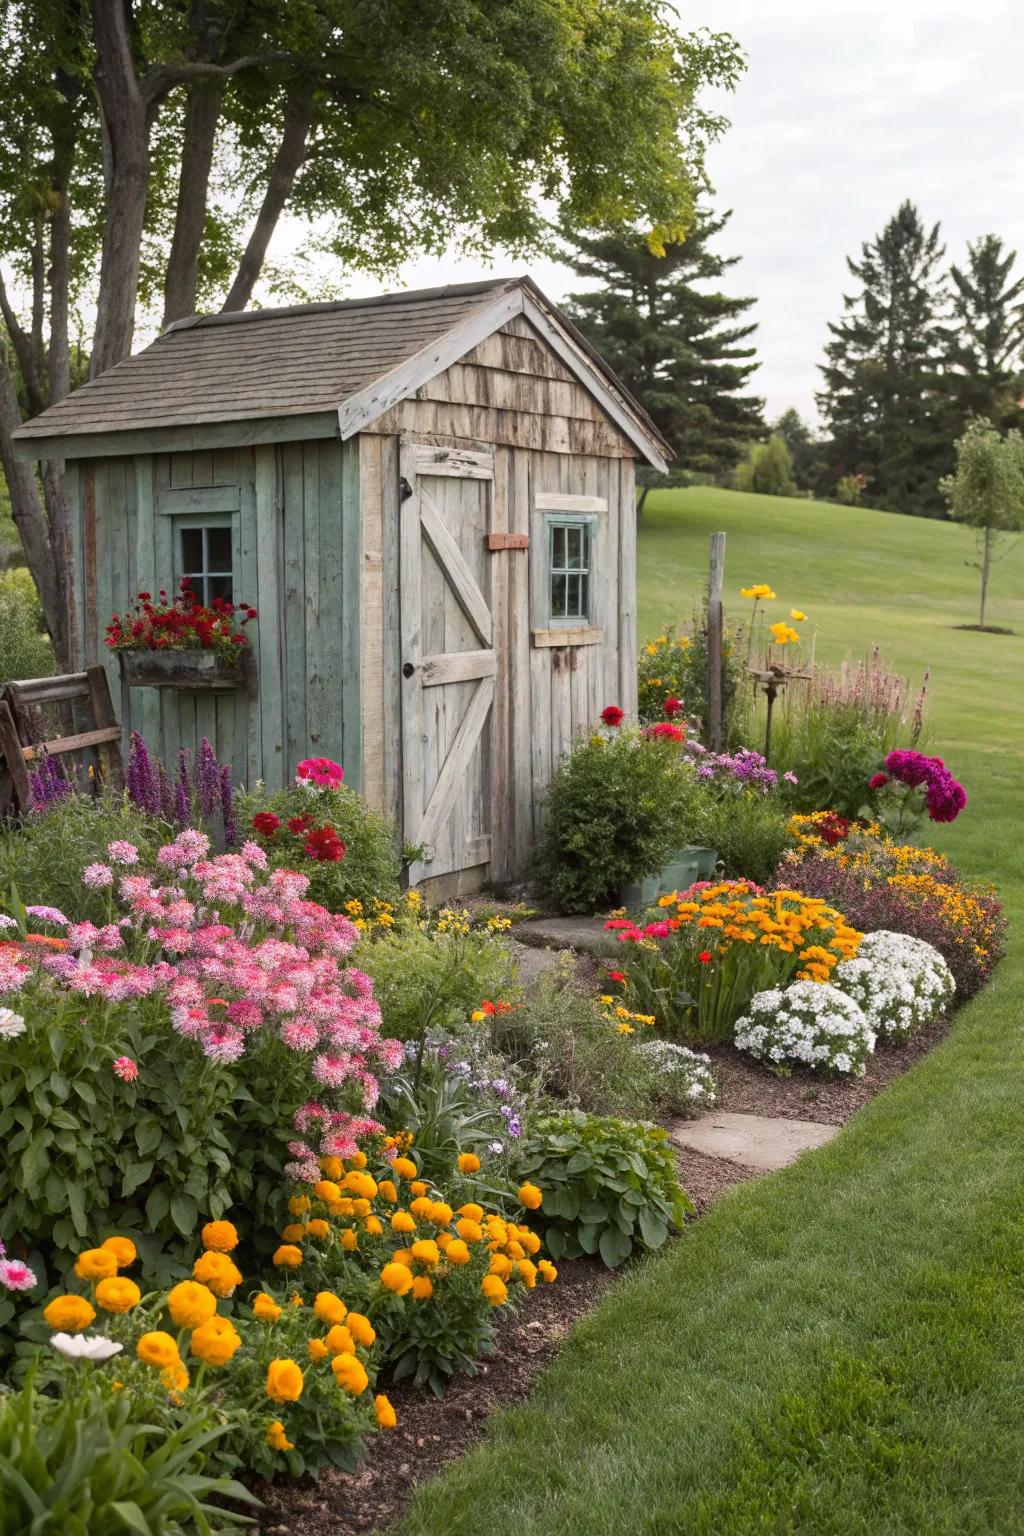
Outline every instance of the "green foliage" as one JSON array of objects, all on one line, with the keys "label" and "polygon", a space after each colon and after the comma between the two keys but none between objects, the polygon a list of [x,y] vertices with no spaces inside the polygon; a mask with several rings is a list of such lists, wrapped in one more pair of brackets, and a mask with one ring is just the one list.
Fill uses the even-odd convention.
[{"label": "green foliage", "polygon": [[27,903],[56,907],[75,920],[89,920],[99,924],[108,920],[108,893],[83,886],[81,876],[88,864],[107,861],[107,846],[111,841],[125,840],[138,846],[143,861],[171,836],[171,828],[144,815],[123,795],[105,792],[94,798],[76,793],[20,820],[0,821],[0,906],[14,884]]},{"label": "green foliage", "polygon": [[[424,1049],[413,1055],[407,1069],[384,1080],[375,1115],[396,1132],[412,1134],[417,1162],[424,1177],[438,1182],[448,1178],[460,1152],[476,1152],[484,1163],[493,1164],[494,1156],[487,1157],[485,1149],[508,1135],[507,1123],[501,1112],[502,1102],[487,1088],[487,1070],[472,1042],[442,1035],[424,1043]],[[507,1061],[491,1063],[491,1076],[512,1072]],[[450,1068],[461,1059],[473,1067],[463,1076]]]},{"label": "green foliage", "polygon": [[973,419],[956,445],[956,467],[954,473],[941,482],[941,490],[949,505],[951,517],[972,527],[1000,531],[1020,530],[1024,525],[1024,437],[1016,428],[1003,435],[986,419]]},{"label": "green foliage", "polygon": [[688,819],[688,800],[693,791],[692,775],[680,759],[678,744],[646,737],[635,731],[620,729],[579,741],[553,777],[548,789],[546,830],[536,856],[537,873],[545,894],[561,910],[571,913],[594,912],[614,905],[625,885],[663,867],[672,853],[686,842],[684,832]]},{"label": "green foliage", "polygon": [[606,1266],[615,1268],[636,1252],[661,1248],[671,1232],[680,1230],[685,1215],[694,1209],[679,1182],[675,1155],[665,1130],[635,1122],[568,1112],[538,1121],[522,1144],[522,1173],[543,1190],[543,1205],[535,1220],[543,1229],[545,1243],[555,1259],[577,1257],[582,1253],[599,1254]]},{"label": "green foliage", "polygon": [[[298,869],[310,879],[309,898],[335,912],[342,911],[348,901],[358,901],[371,910],[375,900],[388,902],[398,896],[400,871],[398,835],[393,823],[371,810],[358,794],[343,784],[334,789],[310,788],[294,784],[269,796],[259,791],[239,795],[236,811],[241,836],[254,836],[266,850],[269,868]],[[304,834],[289,832],[288,820],[309,816],[316,827],[331,825],[346,846],[345,858],[335,862],[317,860],[304,853]],[[270,838],[256,834],[252,828],[252,817],[259,812],[272,812],[283,825]]]},{"label": "green foliage", "polygon": [[31,1374],[18,1394],[0,1393],[0,1536],[22,1536],[30,1530],[42,1536],[215,1536],[251,1523],[218,1502],[225,1497],[252,1505],[258,1503],[246,1489],[228,1477],[209,1476],[202,1470],[212,1445],[229,1431],[227,1424],[216,1424],[208,1409],[188,1416],[171,1432],[135,1414],[129,1392],[111,1393],[108,1380],[83,1375],[96,1369],[88,1364],[78,1367],[80,1385],[67,1396],[55,1398],[38,1393]]},{"label": "green foliage", "polygon": [[[674,624],[663,624],[661,631],[641,645],[638,658],[638,711],[641,724],[663,719],[665,699],[673,696],[681,701],[688,719],[705,726],[709,715],[706,610],[695,609],[687,631],[678,633]],[[732,739],[745,712],[747,691],[742,686],[745,676],[745,660],[742,625],[726,622],[723,632],[723,715],[728,739]]]},{"label": "green foliage", "polygon": [[751,447],[745,460],[736,467],[733,484],[738,491],[778,496],[792,496],[796,494],[797,488],[793,475],[793,466],[791,454],[785,438],[778,434],[774,434],[764,443],[758,443]]},{"label": "green foliage", "polygon": [[[738,793],[717,793],[714,784],[707,784],[693,803],[693,818],[688,827],[688,842],[714,848],[726,878],[748,879],[762,885],[769,881],[783,854],[793,841],[787,831],[788,815],[780,796],[763,794],[759,789],[744,788]],[[864,779],[861,786],[862,797],[866,783]]]},{"label": "green foliage", "polygon": [[375,996],[382,1009],[384,1035],[404,1040],[419,1039],[427,1029],[456,1029],[463,1026],[484,999],[504,1000],[517,993],[517,971],[511,951],[501,938],[486,931],[428,930],[417,925],[382,934],[360,950],[359,965],[374,981]]},{"label": "green foliage", "polygon": [[844,505],[851,506],[857,505],[861,501],[865,488],[866,482],[864,474],[847,474],[840,477],[836,485],[835,494],[837,501]]},{"label": "green foliage", "polygon": [[737,259],[720,257],[708,247],[728,221],[729,213],[717,218],[701,208],[684,242],[657,244],[638,235],[597,235],[566,230],[567,262],[580,277],[603,284],[599,290],[571,295],[566,305],[568,313],[652,417],[672,447],[676,467],[703,473],[720,473],[735,464],[743,446],[762,427],[761,401],[743,393],[758,365],[750,339],[757,326],[744,320],[755,300],[729,297],[720,290],[720,280]]},{"label": "green foliage", "polygon": [[954,324],[948,379],[955,391],[961,420],[967,421],[973,416],[987,417],[1002,429],[1019,421],[1019,402],[1024,385],[1024,371],[1021,366],[1024,347],[1024,277],[1012,276],[1018,253],[1005,249],[1002,240],[992,233],[968,244],[968,260],[964,266],[951,265]]},{"label": "green foliage", "polygon": [[853,820],[869,806],[868,780],[881,768],[886,752],[909,743],[907,726],[895,718],[889,721],[868,717],[856,703],[818,701],[810,707],[795,710],[788,718],[783,714],[772,726],[772,766],[780,772],[793,771],[799,782],[785,785],[785,799],[790,808],[804,813],[827,808]]},{"label": "green foliage", "polygon": [[24,567],[0,572],[0,682],[50,675],[54,669],[53,650],[44,628],[38,595],[29,572]]}]

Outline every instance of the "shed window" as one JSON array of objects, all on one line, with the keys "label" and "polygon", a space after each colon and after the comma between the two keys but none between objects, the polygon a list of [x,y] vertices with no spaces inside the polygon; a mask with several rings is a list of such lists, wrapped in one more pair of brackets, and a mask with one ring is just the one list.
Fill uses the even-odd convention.
[{"label": "shed window", "polygon": [[592,525],[588,519],[549,519],[549,619],[552,624],[586,624],[590,618],[591,595]]},{"label": "shed window", "polygon": [[193,590],[203,604],[208,605],[216,598],[233,601],[233,536],[230,522],[184,526],[179,529],[180,576],[189,578]]}]

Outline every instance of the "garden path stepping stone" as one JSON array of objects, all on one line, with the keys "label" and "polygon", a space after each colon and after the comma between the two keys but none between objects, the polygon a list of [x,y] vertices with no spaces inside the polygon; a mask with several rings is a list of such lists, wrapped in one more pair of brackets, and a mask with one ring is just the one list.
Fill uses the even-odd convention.
[{"label": "garden path stepping stone", "polygon": [[530,920],[516,924],[512,936],[524,945],[560,949],[569,949],[601,956],[608,956],[622,952],[616,935],[605,930],[603,917],[550,917]]},{"label": "garden path stepping stone", "polygon": [[803,1151],[825,1145],[839,1132],[839,1126],[804,1120],[766,1117],[749,1114],[721,1112],[678,1123],[670,1132],[672,1139],[679,1147],[734,1162],[742,1166],[767,1171],[781,1169],[794,1161]]}]

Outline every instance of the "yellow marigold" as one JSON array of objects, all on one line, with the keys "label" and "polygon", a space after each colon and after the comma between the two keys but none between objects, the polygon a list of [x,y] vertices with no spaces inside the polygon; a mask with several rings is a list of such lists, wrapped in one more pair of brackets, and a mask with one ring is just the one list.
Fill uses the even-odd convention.
[{"label": "yellow marigold", "polygon": [[328,1179],[321,1179],[315,1186],[315,1193],[318,1199],[328,1204],[339,1201],[342,1197],[341,1189],[337,1183]]},{"label": "yellow marigold", "polygon": [[429,1185],[425,1181],[417,1179],[411,1182],[410,1187],[410,1192],[413,1196],[420,1197],[426,1196],[429,1191]]},{"label": "yellow marigold", "polygon": [[352,1201],[352,1214],[361,1218],[366,1218],[370,1213],[372,1208],[369,1200],[363,1196]]},{"label": "yellow marigold", "polygon": [[311,1209],[311,1202],[308,1197],[304,1196],[293,1196],[289,1199],[288,1206],[290,1214],[294,1217],[298,1217],[308,1213]]},{"label": "yellow marigold", "polygon": [[543,1259],[538,1262],[537,1267],[538,1272],[543,1280],[547,1283],[553,1283],[557,1277],[557,1269],[548,1259]]},{"label": "yellow marigold", "polygon": [[541,1207],[543,1198],[542,1191],[532,1183],[524,1182],[518,1190],[518,1200],[523,1207],[530,1210],[535,1210]]},{"label": "yellow marigold", "polygon": [[349,1252],[358,1250],[358,1236],[354,1229],[346,1228],[341,1232],[341,1243],[344,1250]]},{"label": "yellow marigold", "polygon": [[469,1249],[465,1241],[461,1238],[454,1238],[447,1246],[445,1250],[445,1258],[449,1263],[460,1267],[469,1262],[471,1257]]},{"label": "yellow marigold", "polygon": [[301,1223],[295,1222],[287,1224],[282,1230],[281,1235],[282,1240],[287,1243],[300,1243],[306,1235],[307,1231],[307,1227]]},{"label": "yellow marigold", "polygon": [[525,1250],[519,1239],[514,1237],[509,1239],[505,1246],[506,1253],[517,1260],[525,1257]]},{"label": "yellow marigold", "polygon": [[413,1278],[412,1289],[413,1300],[427,1300],[432,1296],[434,1288],[432,1280],[426,1275],[417,1275]]},{"label": "yellow marigold", "polygon": [[361,1170],[353,1170],[346,1174],[344,1181],[344,1188],[357,1197],[371,1201],[377,1194],[377,1183],[371,1175]]},{"label": "yellow marigold", "polygon": [[397,1423],[397,1418],[394,1408],[385,1394],[376,1394],[374,1401],[375,1411],[379,1427],[384,1430],[394,1429]]},{"label": "yellow marigold", "polygon": [[380,1236],[383,1232],[383,1226],[379,1218],[374,1215],[370,1215],[365,1218],[363,1225],[365,1231],[368,1235],[375,1236]]},{"label": "yellow marigold", "polygon": [[266,1395],[274,1402],[296,1402],[302,1395],[304,1384],[303,1372],[298,1364],[290,1358],[272,1360],[268,1367],[265,1386]]},{"label": "yellow marigold", "polygon": [[330,1364],[339,1387],[352,1396],[358,1396],[368,1388],[369,1380],[365,1367],[353,1353],[336,1355]]},{"label": "yellow marigold", "polygon": [[144,1333],[138,1340],[136,1346],[136,1356],[141,1362],[159,1370],[163,1370],[176,1364],[180,1359],[177,1341],[167,1332],[158,1330]]},{"label": "yellow marigold", "polygon": [[461,1217],[456,1224],[456,1228],[461,1238],[468,1243],[482,1241],[484,1236],[483,1230],[479,1222],[466,1217]]},{"label": "yellow marigold", "polygon": [[252,1311],[258,1321],[273,1322],[281,1317],[283,1309],[273,1298],[264,1292],[260,1292],[254,1299],[252,1305]]},{"label": "yellow marigold", "polygon": [[410,1209],[414,1217],[423,1220],[429,1219],[434,1203],[429,1197],[422,1195],[414,1199],[411,1203]]},{"label": "yellow marigold", "polygon": [[190,1339],[190,1349],[192,1354],[206,1364],[217,1367],[227,1364],[242,1344],[241,1338],[229,1320],[215,1315],[193,1330]]},{"label": "yellow marigold", "polygon": [[142,1295],[138,1285],[127,1277],[113,1276],[99,1281],[95,1287],[94,1293],[97,1304],[106,1311],[113,1313],[126,1313],[139,1304]]},{"label": "yellow marigold", "polygon": [[162,1384],[169,1393],[178,1394],[185,1391],[190,1383],[189,1371],[180,1359],[161,1370],[160,1375]]},{"label": "yellow marigold", "polygon": [[331,1155],[320,1158],[320,1167],[326,1178],[333,1181],[340,1180],[344,1172],[344,1163],[336,1156]]},{"label": "yellow marigold", "polygon": [[116,1275],[119,1266],[114,1251],[101,1247],[86,1250],[79,1254],[74,1267],[76,1275],[81,1279],[96,1281]]},{"label": "yellow marigold", "polygon": [[368,1349],[372,1347],[376,1338],[376,1333],[370,1320],[363,1313],[351,1312],[348,1317],[348,1326],[357,1345]]},{"label": "yellow marigold", "polygon": [[497,1252],[491,1255],[489,1266],[489,1273],[496,1276],[504,1281],[510,1277],[512,1272],[512,1260],[505,1255]]},{"label": "yellow marigold", "polygon": [[458,1214],[461,1216],[477,1222],[482,1222],[484,1218],[484,1210],[480,1205],[474,1202],[467,1202],[458,1208]]},{"label": "yellow marigold", "polygon": [[306,1230],[307,1235],[317,1240],[323,1240],[329,1237],[331,1229],[327,1221],[320,1218],[314,1218],[307,1223]]},{"label": "yellow marigold", "polygon": [[417,1166],[413,1160],[405,1157],[396,1157],[391,1165],[394,1173],[400,1177],[408,1180],[415,1179],[418,1173]]},{"label": "yellow marigold", "polygon": [[95,1309],[87,1299],[76,1295],[66,1294],[55,1298],[45,1307],[43,1315],[45,1321],[50,1328],[56,1331],[79,1332],[90,1326],[94,1322],[96,1315]]},{"label": "yellow marigold", "polygon": [[427,1266],[435,1266],[440,1260],[440,1251],[436,1242],[430,1239],[420,1239],[411,1244],[411,1253],[414,1260]]},{"label": "yellow marigold", "polygon": [[230,1253],[238,1246],[239,1238],[236,1228],[231,1222],[224,1220],[207,1222],[202,1229],[202,1241],[205,1249],[223,1253]]},{"label": "yellow marigold", "polygon": [[481,1164],[479,1157],[475,1154],[470,1152],[465,1152],[458,1155],[457,1164],[459,1171],[465,1174],[470,1174],[479,1171]]},{"label": "yellow marigold", "polygon": [[394,1251],[392,1255],[392,1261],[406,1266],[407,1268],[412,1269],[414,1265],[414,1261],[410,1249],[406,1248],[401,1248]]},{"label": "yellow marigold", "polygon": [[308,1341],[308,1351],[310,1358],[314,1363],[318,1362],[328,1356],[330,1352],[325,1342],[318,1338],[313,1338]]},{"label": "yellow marigold", "polygon": [[534,1255],[539,1251],[541,1244],[539,1236],[534,1232],[528,1228],[520,1227],[519,1232],[519,1242],[530,1256]]},{"label": "yellow marigold", "polygon": [[344,1353],[355,1353],[355,1343],[351,1332],[346,1324],[336,1324],[329,1329],[324,1342],[329,1352],[333,1355]]},{"label": "yellow marigold", "polygon": [[115,1235],[105,1239],[99,1246],[103,1249],[108,1250],[114,1254],[119,1269],[130,1267],[136,1260],[137,1256],[136,1246],[132,1240],[124,1236]]},{"label": "yellow marigold", "polygon": [[398,1196],[395,1184],[389,1179],[385,1179],[378,1182],[378,1197],[382,1200],[389,1204],[396,1204]]},{"label": "yellow marigold", "polygon": [[302,1307],[304,1303],[302,1296],[298,1293],[293,1293],[290,1298],[290,1305],[294,1308]]},{"label": "yellow marigold", "polygon": [[489,1274],[484,1276],[481,1282],[481,1292],[492,1307],[500,1306],[507,1301],[507,1286],[497,1275]]},{"label": "yellow marigold", "polygon": [[288,1244],[283,1244],[277,1248],[272,1257],[272,1263],[278,1268],[296,1268],[302,1265],[303,1259],[302,1252],[298,1247]]},{"label": "yellow marigold", "polygon": [[537,1268],[528,1258],[522,1258],[517,1261],[516,1267],[519,1273],[528,1289],[532,1289],[536,1286]]},{"label": "yellow marigold", "polygon": [[314,1314],[321,1320],[330,1325],[343,1323],[347,1317],[348,1309],[345,1303],[334,1293],[330,1291],[321,1291],[316,1294],[313,1305]]},{"label": "yellow marigold", "polygon": [[223,1252],[211,1250],[202,1254],[196,1261],[193,1267],[193,1278],[206,1285],[219,1297],[229,1297],[242,1281],[243,1277],[231,1259]]},{"label": "yellow marigold", "polygon": [[216,1311],[216,1299],[208,1287],[193,1280],[186,1280],[175,1285],[167,1295],[167,1304],[172,1320],[177,1327],[194,1328],[209,1319]]},{"label": "yellow marigold", "polygon": [[431,1204],[429,1216],[431,1222],[439,1226],[448,1226],[451,1222],[454,1214],[450,1205],[444,1201],[436,1201]]},{"label": "yellow marigold", "polygon": [[276,1451],[285,1452],[294,1449],[294,1445],[287,1437],[283,1423],[279,1420],[273,1420],[269,1427],[266,1438],[267,1446]]},{"label": "yellow marigold", "polygon": [[366,1168],[367,1164],[367,1157],[362,1151],[358,1150],[349,1157],[350,1166],[356,1170],[361,1170]]},{"label": "yellow marigold", "polygon": [[412,1276],[409,1270],[404,1264],[393,1262],[384,1266],[380,1274],[380,1280],[384,1287],[400,1296],[404,1296],[410,1289],[412,1285]]}]

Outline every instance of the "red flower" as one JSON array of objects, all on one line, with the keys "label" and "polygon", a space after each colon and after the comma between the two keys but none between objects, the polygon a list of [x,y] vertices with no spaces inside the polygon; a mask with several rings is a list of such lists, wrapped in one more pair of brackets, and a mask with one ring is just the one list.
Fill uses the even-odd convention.
[{"label": "red flower", "polygon": [[872,776],[868,783],[868,788],[873,791],[881,788],[889,782],[889,776],[883,772],[878,772]]},{"label": "red flower", "polygon": [[664,712],[667,718],[671,719],[683,710],[683,702],[674,696],[669,696],[664,703]]},{"label": "red flower", "polygon": [[700,952],[698,958],[701,964],[707,964],[711,962],[713,957],[710,951],[705,950]]},{"label": "red flower", "polygon": [[620,726],[624,718],[624,712],[620,707],[613,705],[609,705],[602,710],[600,717],[603,723],[609,727],[616,728]]},{"label": "red flower", "polygon": [[296,775],[299,780],[308,780],[322,787],[335,788],[342,782],[344,775],[341,765],[326,757],[304,759],[297,764]]},{"label": "red flower", "polygon": [[281,825],[280,819],[273,812],[263,812],[255,815],[252,819],[252,826],[261,835],[269,838],[274,836]]},{"label": "red flower", "polygon": [[289,831],[296,835],[300,835],[305,833],[313,826],[313,821],[311,817],[307,815],[301,815],[289,819],[287,826]]},{"label": "red flower", "polygon": [[656,723],[648,728],[646,733],[649,737],[681,742],[685,740],[685,731],[679,726],[667,720]]},{"label": "red flower", "polygon": [[817,832],[827,847],[833,847],[845,840],[848,836],[851,824],[849,820],[833,812],[827,812],[817,824]]},{"label": "red flower", "polygon": [[304,850],[309,857],[322,862],[339,862],[345,855],[345,846],[332,826],[326,825],[308,832],[304,842]]},{"label": "red flower", "polygon": [[625,983],[626,979],[626,974],[620,971],[607,971],[608,979],[620,983]]},{"label": "red flower", "polygon": [[489,1000],[484,1000],[480,1006],[481,1010],[485,1015],[492,1016],[496,1014],[497,1010],[493,1002]]}]

